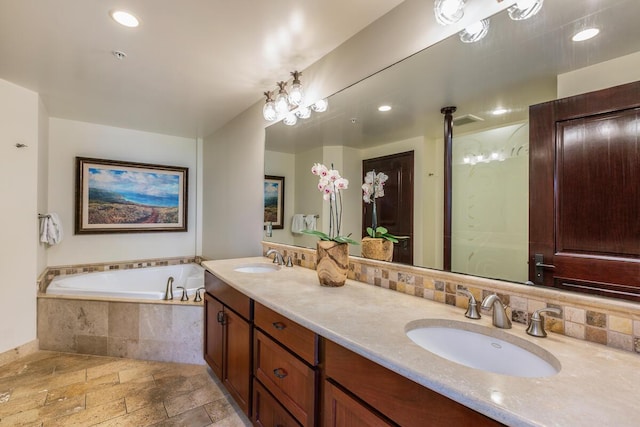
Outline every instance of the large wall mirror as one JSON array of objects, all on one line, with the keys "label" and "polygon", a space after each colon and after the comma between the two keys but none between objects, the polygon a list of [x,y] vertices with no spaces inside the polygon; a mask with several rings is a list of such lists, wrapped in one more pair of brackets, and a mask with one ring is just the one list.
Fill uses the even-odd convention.
[{"label": "large wall mirror", "polygon": [[[361,238],[362,222],[362,160],[414,151],[413,265],[442,269],[443,235],[443,117],[439,110],[446,106],[457,106],[453,124],[452,271],[479,276],[522,282],[527,281],[529,149],[528,112],[531,105],[640,79],[640,2],[636,0],[547,0],[539,14],[529,20],[513,21],[505,11],[490,18],[490,30],[485,38],[475,43],[463,43],[456,35],[331,96],[328,110],[289,127],[279,122],[266,129],[265,174],[287,177],[287,188],[284,227],[265,240],[307,247],[315,247],[316,238],[291,232],[292,214],[318,215],[317,229],[326,229],[327,208],[316,188],[316,180],[309,170],[314,163],[333,163],[350,182],[350,188],[342,194],[346,197],[342,229]],[[598,27],[601,34],[590,40],[574,43],[571,36],[588,27]],[[380,105],[391,105],[391,111],[379,112]],[[352,246],[352,256],[360,255],[359,246]]]}]

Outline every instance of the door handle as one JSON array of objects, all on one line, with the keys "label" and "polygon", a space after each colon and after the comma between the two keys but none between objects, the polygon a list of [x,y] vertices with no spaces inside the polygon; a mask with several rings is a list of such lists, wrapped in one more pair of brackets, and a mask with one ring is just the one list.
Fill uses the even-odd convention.
[{"label": "door handle", "polygon": [[217,319],[218,323],[222,324],[223,326],[225,323],[225,316],[223,311],[219,311],[217,314]]},{"label": "door handle", "polygon": [[534,254],[535,275],[534,282],[540,285],[544,284],[544,269],[556,269],[555,265],[549,264],[544,264],[544,258],[543,254]]}]

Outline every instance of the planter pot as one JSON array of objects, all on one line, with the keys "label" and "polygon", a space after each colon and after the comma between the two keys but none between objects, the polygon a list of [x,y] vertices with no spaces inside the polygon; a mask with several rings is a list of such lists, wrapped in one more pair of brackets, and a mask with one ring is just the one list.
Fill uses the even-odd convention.
[{"label": "planter pot", "polygon": [[321,286],[334,287],[343,286],[347,278],[349,259],[348,249],[349,247],[347,243],[339,243],[331,241],[321,241],[317,241],[317,274]]},{"label": "planter pot", "polygon": [[382,238],[363,237],[361,244],[361,255],[366,258],[384,261],[392,261],[393,255],[393,242]]}]

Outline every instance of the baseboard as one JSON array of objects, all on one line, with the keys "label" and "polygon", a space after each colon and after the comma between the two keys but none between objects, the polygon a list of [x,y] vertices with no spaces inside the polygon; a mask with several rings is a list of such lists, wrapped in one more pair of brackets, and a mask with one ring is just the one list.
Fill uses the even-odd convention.
[{"label": "baseboard", "polygon": [[6,351],[0,354],[0,366],[10,363],[20,358],[33,353],[37,352],[39,349],[39,341],[40,340],[36,339],[27,343],[12,349]]}]

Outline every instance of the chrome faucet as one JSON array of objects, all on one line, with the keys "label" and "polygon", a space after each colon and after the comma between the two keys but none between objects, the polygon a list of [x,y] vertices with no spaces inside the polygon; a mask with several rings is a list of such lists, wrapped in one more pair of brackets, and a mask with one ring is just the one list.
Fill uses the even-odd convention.
[{"label": "chrome faucet", "polygon": [[506,313],[506,307],[501,301],[497,294],[491,294],[482,301],[481,308],[487,310],[493,308],[492,319],[493,325],[499,328],[506,329],[510,329],[512,326],[511,321],[508,317]]},{"label": "chrome faucet", "polygon": [[273,263],[275,263],[279,265],[285,265],[284,257],[283,256],[280,252],[275,249],[269,249],[266,254],[265,256],[268,257],[272,254],[274,254]]},{"label": "chrome faucet", "polygon": [[457,293],[467,296],[469,300],[468,303],[468,307],[465,313],[465,317],[472,319],[479,319],[482,317],[478,311],[477,306],[477,302],[475,298],[471,292],[465,289],[459,289]]},{"label": "chrome faucet", "polygon": [[181,301],[189,301],[188,294],[187,296],[187,291],[186,287],[180,286],[175,287],[178,289],[182,289],[182,294]]},{"label": "chrome faucet", "polygon": [[547,336],[546,332],[544,328],[544,317],[539,313],[548,312],[552,312],[559,315],[561,314],[561,309],[553,307],[548,307],[541,309],[537,310],[533,313],[528,327],[526,333],[532,336],[537,337],[545,337]]},{"label": "chrome faucet", "polygon": [[164,300],[173,300],[173,291],[172,286],[174,279],[174,278],[170,276],[168,279],[166,287],[165,295]]}]

